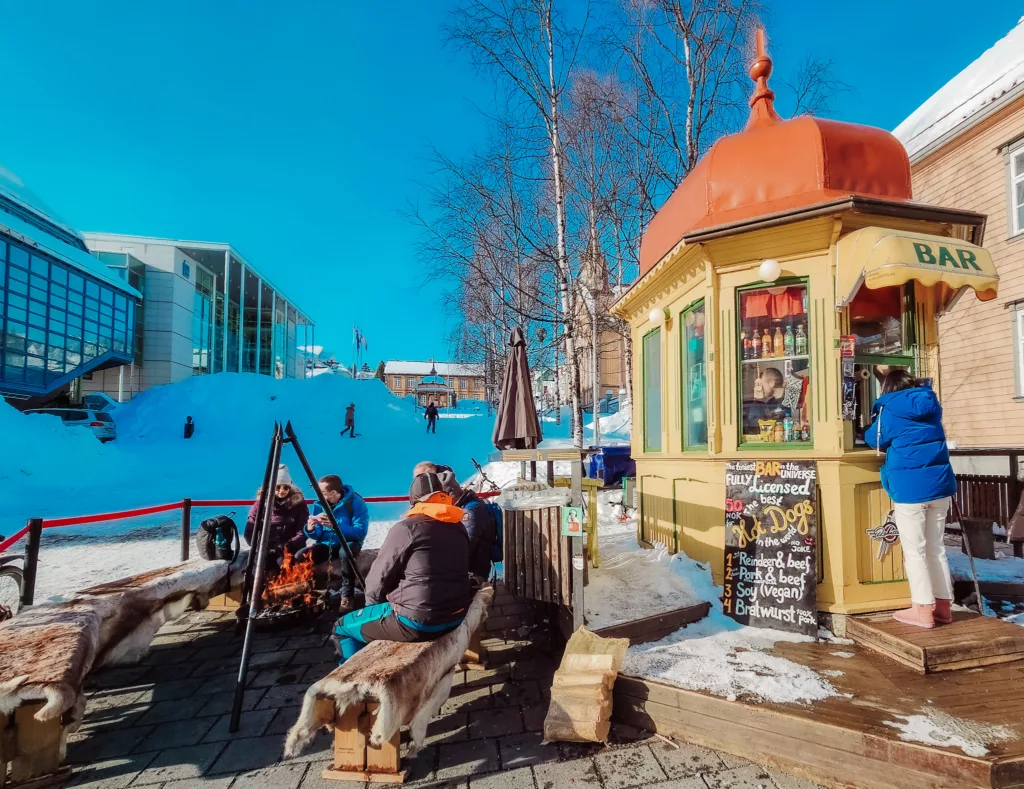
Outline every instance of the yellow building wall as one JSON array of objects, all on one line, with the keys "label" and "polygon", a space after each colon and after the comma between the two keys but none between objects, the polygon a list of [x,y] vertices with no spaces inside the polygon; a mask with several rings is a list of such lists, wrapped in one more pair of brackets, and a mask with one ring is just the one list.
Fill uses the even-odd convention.
[{"label": "yellow building wall", "polygon": [[984,245],[991,253],[1000,277],[998,299],[981,303],[971,290],[939,321],[939,328],[942,339],[940,357],[944,422],[948,438],[961,446],[1021,446],[1024,442],[1024,403],[1014,399],[1017,394],[1014,354],[1013,310],[1007,310],[1007,304],[1024,299],[1024,234],[1011,237],[1006,146],[1024,135],[1024,96],[953,142],[912,166],[914,198],[918,201],[987,214]]}]

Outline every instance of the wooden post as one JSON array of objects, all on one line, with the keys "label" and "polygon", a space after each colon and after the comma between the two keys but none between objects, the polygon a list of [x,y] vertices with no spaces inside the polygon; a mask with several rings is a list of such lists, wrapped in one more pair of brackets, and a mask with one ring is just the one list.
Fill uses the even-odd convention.
[{"label": "wooden post", "polygon": [[23,575],[24,583],[21,602],[23,606],[33,605],[43,522],[41,518],[28,519],[28,526],[29,530],[26,541],[24,571]]},{"label": "wooden post", "polygon": [[[584,610],[584,574],[585,562],[583,542],[583,536],[569,538],[571,542],[572,580],[573,585],[572,596],[573,630],[577,630],[585,624]],[[573,459],[571,463],[571,505],[576,506],[582,506],[582,459]]]},{"label": "wooden post", "polygon": [[554,461],[548,460],[546,463],[546,472],[547,478],[546,482],[549,487],[554,487],[555,479],[554,465]]},{"label": "wooden post", "polygon": [[348,707],[345,713],[335,718],[334,762],[322,774],[323,779],[377,783],[403,783],[405,771],[400,771],[400,732],[396,732],[390,740],[377,748],[368,742],[379,705],[375,703],[357,703]]},{"label": "wooden post", "polygon": [[191,527],[191,516],[192,502],[191,498],[184,498],[182,502],[181,539],[181,561],[185,562],[189,560]]},{"label": "wooden post", "polygon": [[64,747],[64,735],[59,716],[46,721],[36,721],[34,715],[45,705],[41,703],[20,705],[14,712],[15,726],[15,753],[11,761],[11,782],[23,782],[36,778],[51,775],[60,771]]},{"label": "wooden post", "polygon": [[529,465],[530,477],[530,481],[536,481],[537,469],[537,461],[530,461]]}]

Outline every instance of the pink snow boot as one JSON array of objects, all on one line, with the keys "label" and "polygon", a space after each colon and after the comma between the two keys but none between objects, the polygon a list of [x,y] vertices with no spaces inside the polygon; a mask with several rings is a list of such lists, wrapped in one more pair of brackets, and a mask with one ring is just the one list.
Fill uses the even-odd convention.
[{"label": "pink snow boot", "polygon": [[893,618],[897,621],[905,624],[929,629],[935,627],[935,621],[931,605],[925,605],[913,603],[911,608],[898,611],[893,614]]},{"label": "pink snow boot", "polygon": [[933,617],[936,624],[952,624],[951,600],[937,598],[935,604],[933,611]]}]

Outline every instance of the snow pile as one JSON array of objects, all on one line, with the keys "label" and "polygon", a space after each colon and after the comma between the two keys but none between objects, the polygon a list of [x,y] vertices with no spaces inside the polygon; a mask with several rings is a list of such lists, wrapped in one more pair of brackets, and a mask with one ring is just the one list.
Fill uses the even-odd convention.
[{"label": "snow pile", "polygon": [[[0,454],[0,533],[12,534],[29,518],[93,514],[191,499],[251,499],[262,479],[274,421],[292,422],[315,474],[336,473],[365,496],[400,495],[407,492],[414,463],[427,459],[451,465],[461,478],[472,474],[471,457],[485,458],[490,446],[491,422],[486,419],[453,420],[428,436],[411,400],[394,398],[381,382],[328,375],[306,380],[279,380],[252,374],[218,374],[151,389],[114,411],[119,439],[102,446],[88,430],[67,428],[54,416],[24,415],[0,401],[0,429],[14,451]],[[128,520],[44,530],[36,599],[65,594],[88,585],[170,565],[178,560],[179,514],[172,512]],[[408,508],[401,504],[370,504],[371,528],[366,546],[379,546],[388,527]],[[313,495],[292,448],[285,446],[282,459],[310,499]],[[357,439],[339,436],[347,404],[355,402]],[[197,511],[193,512],[193,530],[203,518],[227,513],[227,509]],[[194,438],[185,441],[182,430],[186,415],[197,423]],[[234,521],[243,526],[247,512],[235,507]]]},{"label": "snow pile", "polygon": [[599,493],[599,517],[598,548],[599,568],[591,568],[589,582],[584,596],[588,628],[597,629],[658,615],[698,603],[702,599],[691,585],[692,578],[683,573],[673,572],[670,566],[674,559],[663,545],[648,550],[639,546],[636,539],[636,513],[621,521],[621,505],[613,502],[621,500],[621,490]]},{"label": "snow pile", "polygon": [[[1024,559],[1006,556],[1001,557],[998,553],[995,560],[974,559],[974,563],[979,580],[1009,583],[1024,583]],[[969,557],[957,548],[947,546],[946,552],[951,574],[953,580],[973,580],[970,567]]]},{"label": "snow pile", "polygon": [[936,710],[925,709],[921,715],[899,716],[903,721],[886,721],[885,725],[900,730],[899,738],[905,741],[918,742],[933,746],[959,748],[968,756],[979,758],[985,756],[989,751],[987,746],[998,742],[1016,738],[1014,732],[1006,727],[976,722],[954,717]]}]

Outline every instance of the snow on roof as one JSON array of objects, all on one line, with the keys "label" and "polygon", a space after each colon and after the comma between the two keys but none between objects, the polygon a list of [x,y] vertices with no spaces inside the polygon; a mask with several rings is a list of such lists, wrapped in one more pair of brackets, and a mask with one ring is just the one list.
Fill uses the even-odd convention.
[{"label": "snow on roof", "polygon": [[0,210],[0,230],[8,233],[17,239],[48,254],[101,281],[138,299],[143,296],[119,277],[109,268],[86,251],[70,245],[13,214]]},{"label": "snow on roof", "polygon": [[893,133],[904,145],[912,161],[918,159],[949,135],[956,136],[1008,99],[1024,91],[1024,16],[1014,29],[948,82],[898,126]]},{"label": "snow on roof", "polygon": [[436,368],[437,375],[446,376],[482,376],[484,372],[484,364],[450,363],[426,361],[414,361],[390,360],[385,363],[385,374],[418,375],[425,376],[431,373],[432,368]]}]

